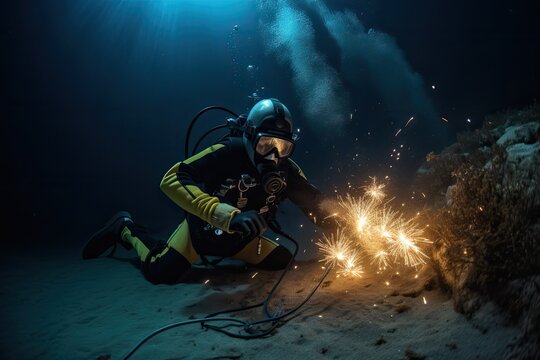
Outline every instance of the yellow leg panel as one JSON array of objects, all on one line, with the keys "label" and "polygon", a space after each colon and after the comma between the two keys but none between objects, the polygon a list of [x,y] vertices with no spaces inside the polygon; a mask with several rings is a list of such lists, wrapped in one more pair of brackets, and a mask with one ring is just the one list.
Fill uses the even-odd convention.
[{"label": "yellow leg panel", "polygon": [[140,239],[133,235],[128,227],[124,227],[124,228],[121,233],[121,238],[125,241],[129,242],[133,247],[136,251],[140,258],[143,262],[145,261],[147,256],[148,256],[149,250],[146,246]]},{"label": "yellow leg panel", "polygon": [[169,247],[173,249],[181,254],[192,264],[198,261],[200,257],[193,247],[189,231],[189,226],[186,219],[184,220],[170,237],[167,242],[168,246],[162,253],[156,256],[160,256],[168,251]]},{"label": "yellow leg panel", "polygon": [[[241,260],[247,263],[255,265],[259,263],[267,257],[279,244],[269,239],[264,237],[260,237],[260,238],[256,238],[251,241],[241,250],[233,256],[233,258]],[[257,249],[259,241],[261,239],[261,250],[259,255]]]}]

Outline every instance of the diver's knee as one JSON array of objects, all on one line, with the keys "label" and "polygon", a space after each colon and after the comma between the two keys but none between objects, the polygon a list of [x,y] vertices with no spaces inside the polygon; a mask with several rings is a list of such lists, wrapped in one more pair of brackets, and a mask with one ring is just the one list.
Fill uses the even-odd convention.
[{"label": "diver's knee", "polygon": [[284,269],[289,263],[293,255],[288,249],[283,246],[278,246],[268,254],[260,263],[256,265],[259,268],[267,270],[277,270]]},{"label": "diver's knee", "polygon": [[165,255],[158,258],[151,259],[143,265],[143,272],[147,280],[154,284],[173,284],[178,283],[191,267],[191,263],[181,254],[171,249]]}]

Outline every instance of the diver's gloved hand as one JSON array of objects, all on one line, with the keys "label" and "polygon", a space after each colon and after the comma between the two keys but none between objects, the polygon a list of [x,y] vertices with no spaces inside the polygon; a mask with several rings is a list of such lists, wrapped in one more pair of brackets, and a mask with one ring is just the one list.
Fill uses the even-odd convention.
[{"label": "diver's gloved hand", "polygon": [[231,231],[239,232],[245,237],[252,239],[260,235],[265,232],[268,226],[265,219],[255,210],[251,210],[239,213],[235,215],[232,219],[229,227]]}]

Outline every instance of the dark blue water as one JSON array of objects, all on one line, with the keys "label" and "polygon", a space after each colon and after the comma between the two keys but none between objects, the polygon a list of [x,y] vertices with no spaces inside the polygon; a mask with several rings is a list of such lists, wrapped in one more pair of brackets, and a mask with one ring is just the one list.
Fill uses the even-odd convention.
[{"label": "dark blue water", "polygon": [[[369,176],[390,176],[395,190],[406,197],[409,182],[427,152],[439,150],[453,142],[456,132],[479,127],[485,115],[500,110],[532,104],[539,95],[540,31],[533,2],[516,4],[510,1],[462,3],[419,0],[405,2],[381,1],[283,1],[271,2],[239,0],[193,1],[158,0],[152,1],[103,1],[61,0],[10,4],[2,13],[3,135],[3,154],[6,159],[4,196],[7,204],[8,243],[21,245],[54,244],[80,247],[86,236],[117,210],[128,209],[142,222],[160,230],[176,224],[182,213],[160,193],[158,185],[164,172],[183,157],[184,134],[190,118],[206,105],[222,105],[245,114],[253,103],[252,95],[279,97],[291,110],[301,137],[294,157],[313,182],[330,195],[336,187],[343,193],[348,182],[362,186]],[[195,134],[223,121],[226,116],[220,113],[204,118]],[[390,157],[393,149],[403,149],[399,162]],[[407,128],[403,127],[411,116],[416,117]]]}]

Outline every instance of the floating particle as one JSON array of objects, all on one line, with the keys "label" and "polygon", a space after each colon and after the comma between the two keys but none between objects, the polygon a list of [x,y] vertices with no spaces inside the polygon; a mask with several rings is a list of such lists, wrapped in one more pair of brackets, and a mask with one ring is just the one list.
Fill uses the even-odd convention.
[{"label": "floating particle", "polygon": [[402,130],[401,128],[396,132],[395,136],[397,137],[398,135]]},{"label": "floating particle", "polygon": [[423,297],[423,300],[424,304],[427,304],[427,301],[425,297]]},{"label": "floating particle", "polygon": [[407,122],[405,126],[406,128],[407,126],[414,118],[414,116],[410,118]]},{"label": "floating particle", "polygon": [[442,117],[441,118],[442,120],[446,122],[448,122],[448,120],[446,118]]},{"label": "floating particle", "polygon": [[259,272],[255,272],[252,276],[252,278],[256,277],[258,273]]},{"label": "floating particle", "polygon": [[435,89],[436,88],[435,85],[432,85],[432,89]]}]

